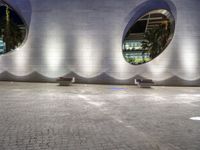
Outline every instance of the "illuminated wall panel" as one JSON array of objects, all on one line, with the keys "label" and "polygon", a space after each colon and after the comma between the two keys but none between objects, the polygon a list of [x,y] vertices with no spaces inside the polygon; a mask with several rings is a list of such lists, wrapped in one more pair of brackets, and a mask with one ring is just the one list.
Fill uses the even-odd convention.
[{"label": "illuminated wall panel", "polygon": [[[134,77],[150,78],[156,81],[157,85],[200,85],[200,13],[199,8],[200,4],[200,0],[139,0],[74,0],[61,0],[57,1],[53,0],[4,0],[16,10],[26,22],[29,28],[27,39],[23,46],[14,52],[5,55],[0,57],[0,80],[38,81],[53,81],[60,76],[76,76],[78,83],[102,83],[125,84],[133,84]],[[141,16],[142,10],[146,11],[157,8],[166,9],[166,7],[172,11],[176,21],[176,28],[174,38],[164,52],[150,62],[139,66],[134,66],[127,63],[124,59],[122,53],[122,40],[127,26],[134,18]]]}]

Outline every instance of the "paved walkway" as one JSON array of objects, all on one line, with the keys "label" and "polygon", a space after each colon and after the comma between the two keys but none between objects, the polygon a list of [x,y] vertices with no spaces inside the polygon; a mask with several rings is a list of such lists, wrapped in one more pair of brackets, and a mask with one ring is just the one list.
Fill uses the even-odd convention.
[{"label": "paved walkway", "polygon": [[0,150],[200,150],[200,121],[189,120],[191,117],[200,116],[200,88],[170,87],[154,87],[151,89],[140,89],[134,86],[88,85],[75,85],[67,87],[61,87],[56,84],[26,83],[20,83],[0,82]]}]

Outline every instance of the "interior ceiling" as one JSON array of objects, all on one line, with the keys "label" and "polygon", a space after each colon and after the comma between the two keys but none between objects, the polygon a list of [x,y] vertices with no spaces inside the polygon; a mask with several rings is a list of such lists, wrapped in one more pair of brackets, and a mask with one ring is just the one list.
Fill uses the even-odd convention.
[{"label": "interior ceiling", "polygon": [[169,13],[167,11],[163,12],[158,10],[154,11],[152,11],[146,14],[138,20],[137,21],[133,26],[127,37],[127,40],[140,40],[144,39],[144,33],[151,29],[156,28],[154,27],[158,27],[162,24],[165,24],[169,22]]}]

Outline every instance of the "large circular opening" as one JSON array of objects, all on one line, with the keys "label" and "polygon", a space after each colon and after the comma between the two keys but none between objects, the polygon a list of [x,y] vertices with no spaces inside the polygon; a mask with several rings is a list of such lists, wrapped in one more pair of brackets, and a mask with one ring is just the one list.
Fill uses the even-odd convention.
[{"label": "large circular opening", "polygon": [[6,4],[2,2],[0,2],[0,55],[3,54],[7,53],[14,50],[20,46],[21,46],[26,36],[27,28],[24,22],[20,16],[16,13],[16,11]]},{"label": "large circular opening", "polygon": [[128,30],[124,37],[122,45],[123,56],[127,62],[133,65],[137,65],[146,63],[151,61],[159,55],[164,51],[171,41],[174,34],[175,26],[175,20],[173,16],[168,10],[164,9],[157,9],[153,10],[150,10],[150,11],[146,13],[141,15],[133,24]]}]

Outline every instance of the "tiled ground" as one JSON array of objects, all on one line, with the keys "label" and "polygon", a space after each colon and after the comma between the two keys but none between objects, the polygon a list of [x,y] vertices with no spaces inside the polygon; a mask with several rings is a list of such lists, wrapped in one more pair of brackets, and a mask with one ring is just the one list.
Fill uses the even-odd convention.
[{"label": "tiled ground", "polygon": [[67,87],[61,87],[56,84],[34,83],[20,83],[0,82],[0,150],[200,150],[200,121],[192,121],[189,117],[200,116],[200,88],[180,87],[154,87],[151,89],[140,89],[134,86],[88,85],[75,85]]}]

